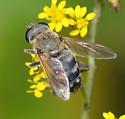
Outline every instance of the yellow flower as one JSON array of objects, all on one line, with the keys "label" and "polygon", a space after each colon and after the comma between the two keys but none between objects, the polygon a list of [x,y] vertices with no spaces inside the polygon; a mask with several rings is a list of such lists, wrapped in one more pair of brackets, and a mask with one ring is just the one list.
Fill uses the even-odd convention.
[{"label": "yellow flower", "polygon": [[[49,85],[47,82],[43,81],[38,81],[40,82],[32,80],[29,80],[27,81],[34,84],[30,86],[30,90],[27,91],[27,93],[34,93],[34,96],[38,98],[42,97],[43,95],[43,91],[50,86]],[[40,80],[40,79],[39,78],[39,80]]]},{"label": "yellow flower", "polygon": [[120,119],[125,119],[125,115],[123,115],[118,118]]},{"label": "yellow flower", "polygon": [[46,78],[45,74],[43,73],[45,72],[43,72],[38,74],[33,78],[34,82],[40,81],[39,80],[42,78]]},{"label": "yellow flower", "polygon": [[105,113],[104,111],[103,116],[104,118],[107,119],[116,119],[114,114],[111,112]]},{"label": "yellow flower", "polygon": [[[117,119],[113,113],[111,112],[107,112],[109,113],[104,112],[103,115],[104,118],[107,119]],[[125,115],[123,115],[118,118],[120,119],[125,119]]]},{"label": "yellow flower", "polygon": [[[33,63],[31,62],[27,62],[24,64],[30,68],[29,73],[30,75],[34,75],[33,80],[28,79],[29,84],[30,83],[34,83],[30,86],[30,90],[27,91],[27,93],[33,93],[35,97],[39,98],[43,96],[43,90],[44,90],[49,87],[48,81],[47,83],[46,77],[44,73],[41,69],[40,66],[36,66],[32,67],[29,66]],[[32,54],[31,53],[32,60],[35,62],[39,62],[39,60],[37,56],[38,55]],[[45,79],[46,81],[44,81]]]},{"label": "yellow flower", "polygon": [[34,93],[35,97],[39,98],[43,96],[43,95],[42,91],[45,90],[46,86],[46,84],[45,86],[43,82],[38,83],[40,82],[36,83],[38,84],[34,84],[30,86],[30,89],[32,90],[28,90],[27,93]]},{"label": "yellow flower", "polygon": [[70,35],[75,36],[79,34],[80,34],[81,37],[84,37],[87,33],[88,29],[88,25],[91,20],[95,17],[95,13],[92,12],[86,15],[87,11],[87,8],[85,7],[80,7],[80,5],[77,5],[74,10],[72,7],[66,9],[66,14],[73,18],[74,20],[75,18],[76,24],[76,29],[70,32]]},{"label": "yellow flower", "polygon": [[38,13],[38,18],[41,19],[46,19],[50,22],[48,24],[51,30],[55,30],[56,32],[60,32],[62,28],[62,26],[67,27],[69,27],[69,25],[74,25],[75,23],[75,21],[73,19],[69,18],[65,15],[65,8],[64,8],[66,4],[66,2],[67,1],[63,0],[57,5],[59,6],[55,5],[57,4],[57,0],[52,0],[52,3],[50,8],[47,6],[46,5],[43,9],[43,13],[42,11],[39,15]]},{"label": "yellow flower", "polygon": [[34,93],[35,97],[40,98],[43,96],[43,93],[38,90],[34,90]]}]

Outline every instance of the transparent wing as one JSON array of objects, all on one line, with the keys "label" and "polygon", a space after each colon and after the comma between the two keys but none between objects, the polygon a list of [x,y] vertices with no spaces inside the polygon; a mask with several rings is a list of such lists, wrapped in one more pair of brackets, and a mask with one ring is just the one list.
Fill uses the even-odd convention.
[{"label": "transparent wing", "polygon": [[40,62],[44,70],[45,74],[46,74],[52,88],[52,89],[57,96],[65,100],[68,100],[70,97],[69,82],[66,74],[60,61],[56,58],[48,58],[48,56],[39,54],[38,55],[40,59]]},{"label": "transparent wing", "polygon": [[69,38],[65,37],[61,37],[66,45],[68,45],[69,49],[74,52],[77,56],[85,57],[89,58],[87,57],[93,57],[97,59],[113,59],[117,57],[116,53],[113,52],[110,48],[103,46],[99,44],[91,43],[87,43],[83,41],[78,41],[77,39],[77,41],[74,39]]}]

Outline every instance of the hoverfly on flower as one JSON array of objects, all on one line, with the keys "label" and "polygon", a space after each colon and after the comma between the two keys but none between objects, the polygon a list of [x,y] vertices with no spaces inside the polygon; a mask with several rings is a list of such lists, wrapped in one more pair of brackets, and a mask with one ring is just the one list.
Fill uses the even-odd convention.
[{"label": "hoverfly on flower", "polygon": [[61,99],[66,100],[70,99],[70,92],[75,92],[80,88],[81,84],[81,78],[80,76],[81,72],[81,68],[83,72],[87,70],[88,70],[88,66],[84,63],[79,61],[75,58],[75,54],[76,56],[87,57],[93,57],[97,59],[112,59],[116,58],[116,53],[114,53],[111,49],[106,47],[99,44],[89,43],[83,41],[79,41],[71,38],[59,36],[56,32],[52,31],[47,24],[40,22],[42,23],[36,23],[32,25],[27,29],[26,34],[26,40],[32,45],[33,49],[25,49],[24,51],[27,53],[31,54],[35,54],[38,58],[38,62],[33,62],[30,66],[30,67],[34,67],[38,65],[42,67],[44,73],[47,78],[52,90],[54,94],[61,98]]}]

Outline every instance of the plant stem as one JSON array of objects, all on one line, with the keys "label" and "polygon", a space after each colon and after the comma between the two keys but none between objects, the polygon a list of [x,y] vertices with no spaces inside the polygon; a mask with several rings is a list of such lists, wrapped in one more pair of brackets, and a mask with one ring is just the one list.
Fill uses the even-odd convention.
[{"label": "plant stem", "polygon": [[[95,59],[91,57],[89,57],[88,60],[89,67],[89,71],[87,77],[87,81],[85,87],[85,98],[83,104],[81,115],[81,119],[90,119],[91,103],[92,97],[92,93],[94,80],[95,66],[96,68],[95,63]],[[95,6],[94,8],[94,12],[96,15],[95,19],[91,22],[90,33],[89,42],[93,42],[94,43],[96,39],[96,37],[97,25],[102,12],[103,4],[103,0],[96,0]]]}]

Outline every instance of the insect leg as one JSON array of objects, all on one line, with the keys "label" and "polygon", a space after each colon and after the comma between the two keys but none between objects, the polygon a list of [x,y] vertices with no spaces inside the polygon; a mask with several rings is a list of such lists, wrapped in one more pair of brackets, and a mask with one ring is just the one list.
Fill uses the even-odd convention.
[{"label": "insect leg", "polygon": [[30,67],[38,67],[40,64],[40,62],[34,62],[28,67],[32,68]]},{"label": "insect leg", "polygon": [[86,64],[82,62],[78,61],[77,62],[78,64],[81,69],[81,72],[85,72],[89,70],[89,66]]},{"label": "insect leg", "polygon": [[34,72],[38,72],[40,67],[38,66],[40,66],[40,62],[35,62],[30,65],[29,66],[30,68],[34,67],[38,68],[34,70]]},{"label": "insect leg", "polygon": [[37,51],[32,49],[24,49],[24,52],[30,54],[37,54]]}]

